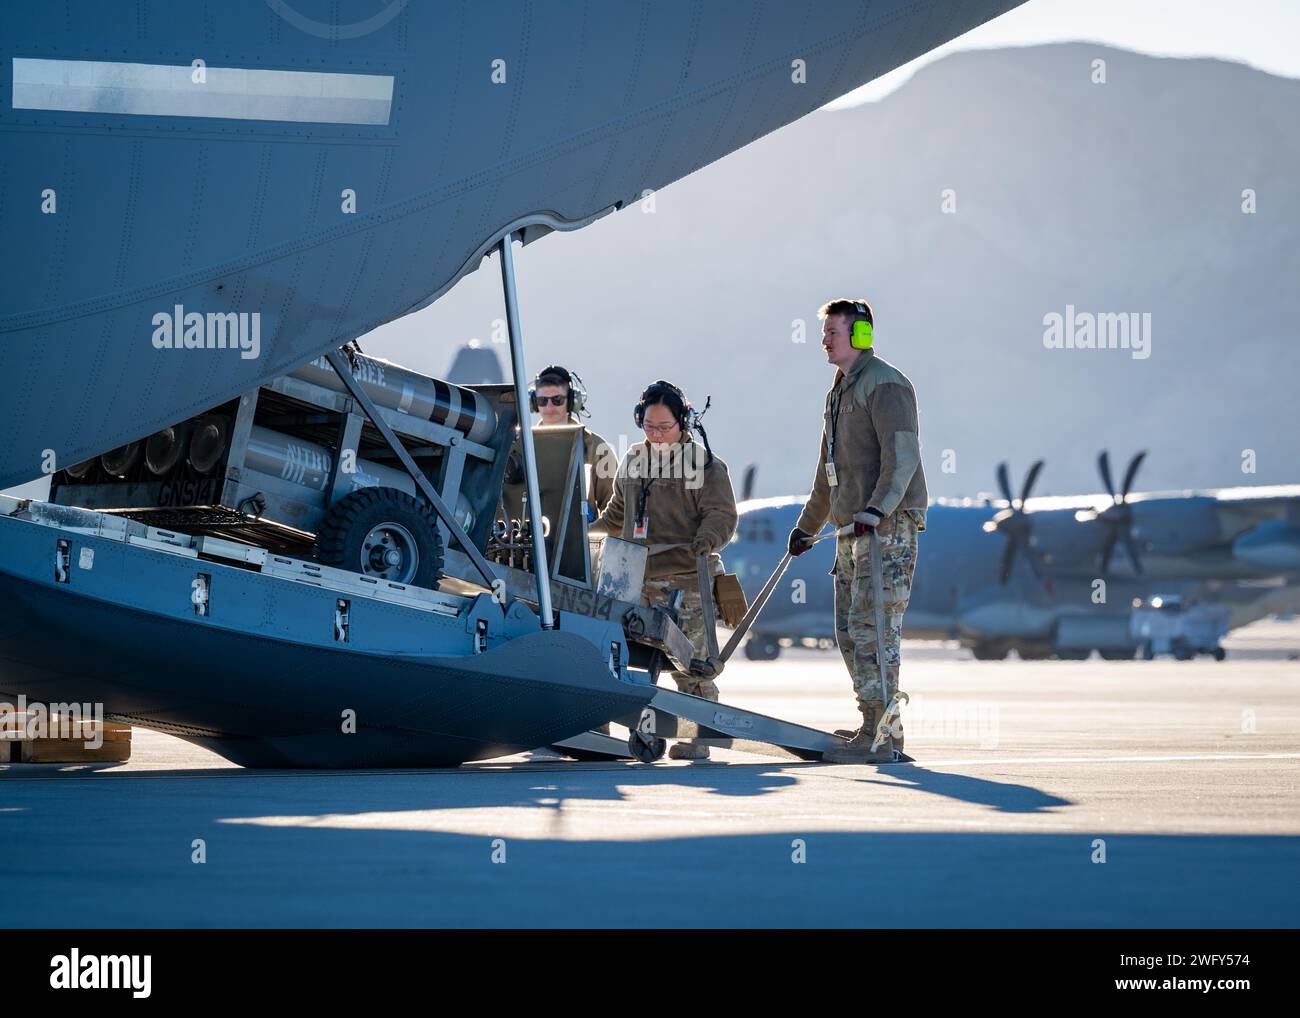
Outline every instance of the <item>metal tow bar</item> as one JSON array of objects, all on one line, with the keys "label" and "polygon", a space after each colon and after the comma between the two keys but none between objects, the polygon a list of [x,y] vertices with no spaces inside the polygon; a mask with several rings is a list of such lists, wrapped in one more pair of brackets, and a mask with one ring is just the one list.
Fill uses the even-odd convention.
[{"label": "metal tow bar", "polygon": [[[735,651],[771,596],[793,557],[788,551],[766,582],[727,642],[720,655],[718,668],[719,672]],[[809,546],[833,537],[845,536],[853,531],[852,525],[847,525],[812,538],[808,542]]]},{"label": "metal tow bar", "polygon": [[725,748],[767,756],[783,756],[803,760],[819,760],[826,750],[845,745],[845,740],[823,731],[661,687],[652,698],[642,717],[641,726],[650,730],[655,737],[692,738],[712,747]]},{"label": "metal tow bar", "polygon": [[[583,759],[612,758],[629,755],[649,764],[663,756],[667,738],[691,738],[713,747],[802,760],[819,760],[827,750],[845,745],[846,740],[823,731],[664,688],[659,688],[632,728],[629,740],[623,744],[609,736],[592,731],[556,744],[552,747]],[[706,557],[700,556],[697,562],[697,577],[701,594],[703,620],[708,637],[708,661],[692,660],[692,674],[718,675],[772,595],[792,556],[787,552],[765,584],[721,652],[717,646],[713,599]],[[853,532],[852,524],[812,538],[810,544]],[[650,555],[682,546],[678,544],[649,545]]]}]

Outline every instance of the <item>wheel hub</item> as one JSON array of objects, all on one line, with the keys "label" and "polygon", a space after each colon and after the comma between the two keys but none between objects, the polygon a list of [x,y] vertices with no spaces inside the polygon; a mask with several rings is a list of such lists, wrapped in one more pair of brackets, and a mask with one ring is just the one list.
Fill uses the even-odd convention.
[{"label": "wheel hub", "polygon": [[398,583],[407,583],[413,579],[419,569],[419,549],[414,537],[408,529],[396,523],[383,523],[372,528],[362,541],[362,572]]}]

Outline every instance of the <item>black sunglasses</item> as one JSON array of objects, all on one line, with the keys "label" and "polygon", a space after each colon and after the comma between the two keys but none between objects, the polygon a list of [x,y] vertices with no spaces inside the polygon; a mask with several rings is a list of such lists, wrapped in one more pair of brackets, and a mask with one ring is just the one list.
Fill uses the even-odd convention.
[{"label": "black sunglasses", "polygon": [[535,401],[539,407],[549,405],[558,407],[567,403],[568,399],[568,395],[542,396],[535,396]]}]

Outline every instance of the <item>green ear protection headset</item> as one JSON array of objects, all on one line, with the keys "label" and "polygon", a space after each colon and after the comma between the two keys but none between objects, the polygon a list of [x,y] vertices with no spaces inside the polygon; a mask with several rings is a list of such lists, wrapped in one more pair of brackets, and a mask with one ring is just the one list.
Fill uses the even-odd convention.
[{"label": "green ear protection headset", "polygon": [[873,344],[873,323],[870,309],[865,302],[853,301],[853,305],[856,318],[852,325],[851,342],[852,349],[865,350],[871,348]]}]

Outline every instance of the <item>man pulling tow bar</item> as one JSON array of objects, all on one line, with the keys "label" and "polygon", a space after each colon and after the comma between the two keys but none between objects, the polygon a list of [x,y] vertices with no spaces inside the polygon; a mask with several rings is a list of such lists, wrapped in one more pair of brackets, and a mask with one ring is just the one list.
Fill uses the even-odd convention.
[{"label": "man pulling tow bar", "polygon": [[898,688],[902,621],[910,596],[920,532],[925,529],[927,490],[921,463],[917,402],[913,385],[903,373],[874,352],[874,320],[866,300],[835,299],[820,308],[827,361],[838,369],[825,401],[822,441],[810,496],[787,544],[794,557],[806,551],[828,518],[838,527],[834,569],[836,634],[838,646],[849,670],[863,723],[856,731],[838,731],[849,743],[827,751],[822,758],[831,763],[873,763],[906,760],[900,707],[907,697]]}]

